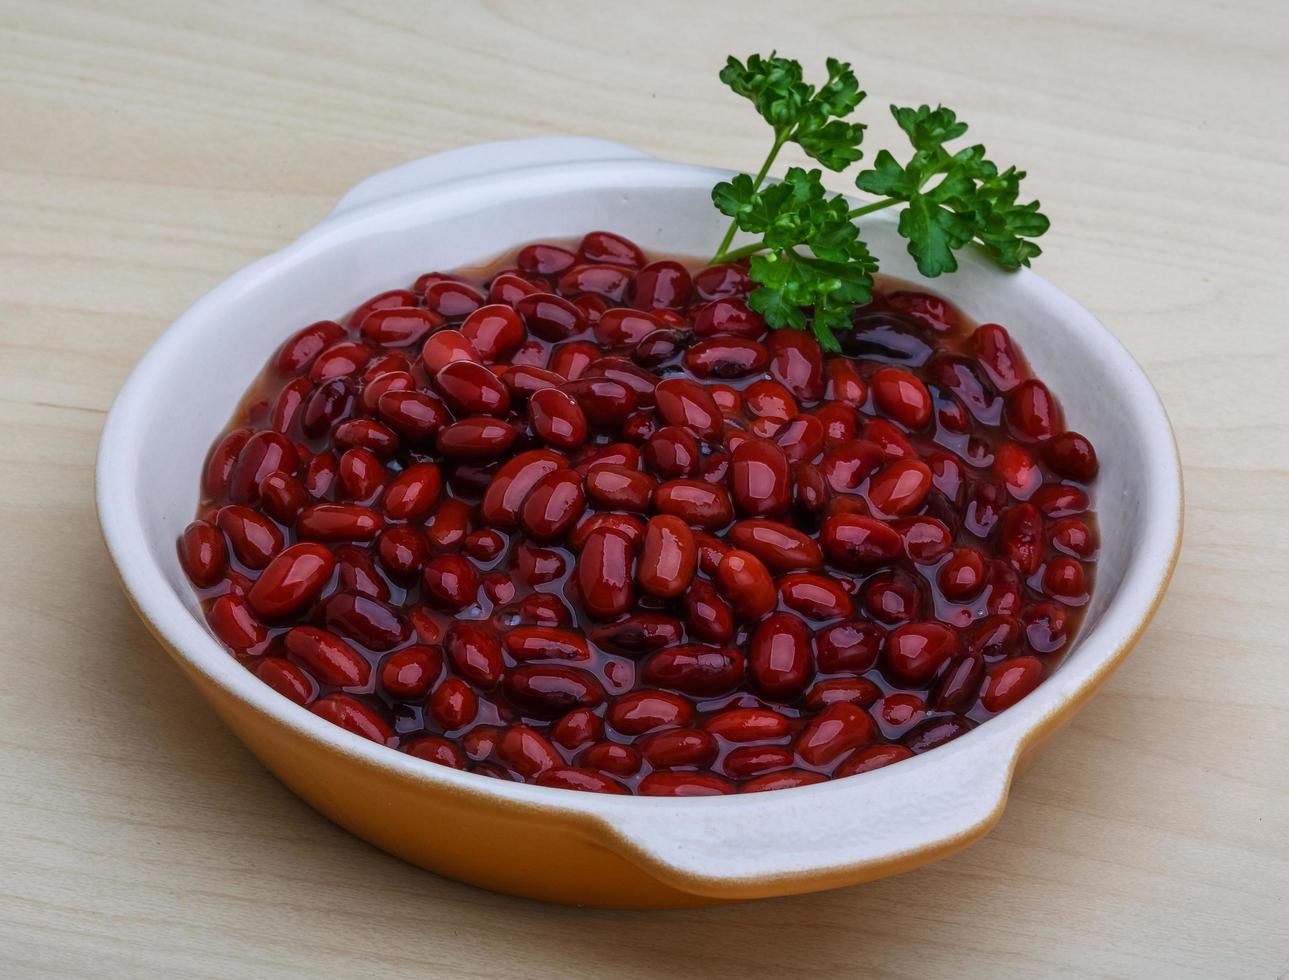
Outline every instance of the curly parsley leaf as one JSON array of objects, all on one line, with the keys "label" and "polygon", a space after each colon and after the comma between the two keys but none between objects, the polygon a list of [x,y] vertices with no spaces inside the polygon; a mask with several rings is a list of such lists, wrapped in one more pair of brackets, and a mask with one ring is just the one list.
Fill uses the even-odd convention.
[{"label": "curly parsley leaf", "polygon": [[758,112],[775,129],[776,147],[786,142],[796,142],[807,155],[831,170],[840,171],[862,157],[861,145],[865,125],[844,121],[865,96],[848,64],[829,58],[826,63],[829,80],[818,90],[803,80],[802,66],[797,62],[772,55],[768,57],[752,54],[745,64],[730,56],[719,78],[735,92],[750,100]]},{"label": "curly parsley leaf", "polygon": [[922,274],[932,278],[958,268],[955,252],[971,241],[978,241],[1000,265],[1010,270],[1026,264],[1042,250],[1031,239],[1043,234],[1049,227],[1048,219],[1038,211],[1038,201],[1018,205],[1019,184],[1025,173],[1012,168],[1003,173],[985,157],[984,146],[974,145],[952,153],[943,144],[964,135],[968,127],[950,109],[892,107],[892,114],[915,150],[903,166],[886,150],[879,152],[871,169],[860,172],[855,183],[861,189],[908,205],[899,215],[899,229]]},{"label": "curly parsley leaf", "polygon": [[821,171],[790,168],[782,182],[756,189],[745,174],[716,186],[712,198],[720,210],[734,219],[739,229],[760,236],[765,250],[751,258],[749,274],[760,286],[748,296],[748,302],[773,328],[811,329],[826,350],[839,350],[834,331],[848,326],[853,305],[870,300],[876,264],[849,215],[849,203],[840,195],[828,195],[821,182]]}]

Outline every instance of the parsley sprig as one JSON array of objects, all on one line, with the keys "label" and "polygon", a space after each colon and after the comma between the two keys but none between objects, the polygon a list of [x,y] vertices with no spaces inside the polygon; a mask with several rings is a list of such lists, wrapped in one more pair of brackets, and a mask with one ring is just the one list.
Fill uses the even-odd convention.
[{"label": "parsley sprig", "polygon": [[[775,131],[772,147],[756,177],[744,173],[713,188],[713,204],[733,220],[711,263],[750,258],[749,275],[758,285],[747,301],[773,328],[811,329],[825,350],[839,350],[835,332],[848,326],[853,305],[870,300],[877,261],[868,250],[855,219],[886,208],[903,205],[897,227],[923,276],[933,277],[958,269],[955,252],[974,240],[1006,270],[1026,265],[1042,251],[1033,241],[1050,226],[1037,201],[1017,203],[1023,172],[1011,167],[1002,172],[979,143],[953,151],[945,146],[963,136],[968,126],[945,107],[890,107],[897,124],[909,139],[913,152],[903,165],[884,148],[856,178],[856,186],[880,199],[853,210],[842,195],[828,195],[819,169],[790,168],[780,182],[765,182],[782,147],[791,141],[827,169],[840,172],[861,159],[865,125],[846,119],[865,97],[848,63],[827,59],[828,81],[818,90],[804,81],[800,63],[773,55],[748,57],[746,65],[731,57],[720,75],[722,81],[752,104]],[[759,237],[749,245],[729,248],[739,230]]]}]

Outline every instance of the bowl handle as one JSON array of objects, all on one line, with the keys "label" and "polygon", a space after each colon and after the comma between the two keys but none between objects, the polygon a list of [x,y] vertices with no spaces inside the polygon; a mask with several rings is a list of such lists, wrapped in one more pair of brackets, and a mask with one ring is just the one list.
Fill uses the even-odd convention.
[{"label": "bowl handle", "polygon": [[362,181],[347,192],[331,211],[329,217],[334,217],[368,205],[447,183],[508,171],[540,166],[613,160],[653,159],[649,154],[612,141],[581,137],[544,137],[485,143],[447,151],[418,159],[378,173]]},{"label": "bowl handle", "polygon": [[610,836],[602,843],[683,890],[715,899],[748,898],[845,885],[908,870],[962,848],[987,832],[1002,813],[1023,739],[1013,731],[990,732],[977,729],[956,744],[875,771],[803,788],[755,794],[760,799],[720,797],[676,801],[650,800],[659,807],[617,807],[605,822]]}]

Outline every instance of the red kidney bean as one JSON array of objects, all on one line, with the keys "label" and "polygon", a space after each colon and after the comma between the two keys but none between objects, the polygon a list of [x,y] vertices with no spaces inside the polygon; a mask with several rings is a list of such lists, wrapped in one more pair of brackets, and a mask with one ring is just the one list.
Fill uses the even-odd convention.
[{"label": "red kidney bean", "polygon": [[450,625],[444,637],[444,650],[454,671],[472,684],[484,690],[494,687],[501,679],[504,667],[501,643],[494,632],[482,624],[457,621]]},{"label": "red kidney bean", "polygon": [[524,664],[507,671],[503,681],[503,689],[508,700],[521,711],[534,717],[553,718],[579,708],[595,706],[603,702],[605,696],[601,683],[590,673],[581,669],[560,665]]},{"label": "red kidney bean", "polygon": [[659,771],[651,773],[642,780],[638,787],[639,794],[645,796],[692,797],[733,794],[736,790],[733,784],[711,773],[683,771]]},{"label": "red kidney bean", "polygon": [[456,677],[446,677],[434,690],[428,702],[429,713],[437,724],[446,731],[450,731],[462,728],[474,720],[477,715],[478,707],[477,697],[466,682]]},{"label": "red kidney bean", "polygon": [[728,643],[735,636],[735,624],[733,611],[711,583],[697,579],[692,581],[683,598],[690,636],[696,639],[717,644]]},{"label": "red kidney bean", "polygon": [[844,618],[853,615],[853,604],[850,597],[838,583],[821,575],[806,573],[797,573],[782,576],[777,583],[779,600],[781,604],[806,617],[815,620],[828,620]]},{"label": "red kidney bean", "polygon": [[559,278],[558,289],[561,295],[571,298],[587,293],[597,294],[615,303],[621,301],[632,281],[634,270],[606,263],[574,265]]},{"label": "red kidney bean", "polygon": [[775,746],[741,746],[730,751],[725,757],[721,766],[727,775],[735,779],[744,779],[762,775],[791,766],[795,758],[791,750]]},{"label": "red kidney bean", "polygon": [[381,565],[393,578],[404,582],[414,577],[421,569],[427,558],[428,550],[425,538],[419,530],[409,526],[396,526],[387,528],[380,533],[377,540],[377,554]]},{"label": "red kidney bean", "polygon": [[547,739],[532,728],[524,725],[516,725],[509,727],[501,738],[496,750],[498,758],[513,771],[528,779],[562,765],[563,759]]},{"label": "red kidney bean", "polygon": [[1064,428],[1060,410],[1050,391],[1043,382],[1035,380],[1025,380],[1007,395],[1005,416],[1010,426],[1021,436],[1033,440],[1046,440],[1060,432]]},{"label": "red kidney bean", "polygon": [[310,380],[317,384],[343,377],[352,377],[360,372],[373,357],[374,351],[365,344],[348,341],[343,341],[332,345],[321,352],[313,362],[307,374]]},{"label": "red kidney bean", "polygon": [[231,477],[232,471],[244,446],[253,434],[253,430],[249,428],[238,428],[227,433],[214,447],[207,459],[203,473],[203,485],[208,495],[214,499],[220,499],[226,495]]},{"label": "red kidney bean", "polygon": [[655,396],[658,413],[668,425],[684,426],[701,439],[714,439],[720,434],[723,421],[720,411],[706,389],[693,380],[681,378],[667,378],[659,383],[655,389]]},{"label": "red kidney bean", "polygon": [[415,444],[428,444],[452,419],[447,407],[439,398],[421,391],[393,390],[381,394],[377,402],[377,413],[388,426],[401,437]]},{"label": "red kidney bean", "polygon": [[314,385],[308,378],[300,377],[288,382],[281,390],[273,403],[270,416],[270,424],[273,430],[285,434],[290,433],[306,399],[314,391]]},{"label": "red kidney bean", "polygon": [[692,293],[692,280],[688,271],[679,263],[673,260],[660,260],[645,265],[636,275],[631,287],[632,303],[637,309],[648,310],[659,308],[674,308],[686,306]]},{"label": "red kidney bean", "polygon": [[301,626],[293,628],[286,633],[284,642],[288,652],[303,664],[306,669],[323,683],[338,687],[361,688],[370,682],[371,668],[366,659],[340,637],[326,631],[312,627]]},{"label": "red kidney bean", "polygon": [[592,642],[606,651],[631,656],[638,656],[664,647],[677,645],[682,639],[681,623],[672,617],[658,613],[640,612],[628,616],[615,623],[593,627],[589,634]]},{"label": "red kidney bean", "polygon": [[1048,654],[1057,653],[1069,640],[1068,611],[1063,605],[1051,602],[1042,602],[1026,609],[1022,615],[1022,623],[1026,640],[1031,649],[1040,654]]},{"label": "red kidney bean", "polygon": [[292,546],[279,553],[268,565],[252,587],[247,597],[252,609],[263,618],[281,618],[296,612],[311,603],[319,596],[335,568],[335,559],[331,552],[319,544],[301,543]]},{"label": "red kidney bean", "polygon": [[532,395],[529,405],[530,419],[535,433],[542,441],[557,448],[572,449],[581,445],[586,441],[588,433],[588,422],[582,408],[574,398],[563,390],[552,387],[537,391]]},{"label": "red kidney bean", "polygon": [[567,572],[567,566],[561,551],[535,547],[528,542],[522,540],[515,549],[515,576],[525,585],[534,586],[557,580]]},{"label": "red kidney bean", "polygon": [[769,352],[763,345],[754,340],[738,337],[717,337],[698,342],[686,351],[683,361],[686,367],[694,376],[702,378],[743,378],[763,372],[769,362]]},{"label": "red kidney bean", "polygon": [[949,663],[943,674],[937,682],[932,699],[933,708],[942,711],[966,711],[974,703],[985,675],[985,665],[983,656],[977,652],[956,655]]},{"label": "red kidney bean", "polygon": [[601,356],[589,363],[582,378],[605,378],[629,388],[634,394],[638,405],[644,408],[652,407],[655,402],[655,390],[659,380],[657,375],[638,366],[627,358],[612,356]]},{"label": "red kidney bean", "polygon": [[1018,571],[1025,575],[1033,574],[1037,570],[1042,559],[1044,544],[1043,523],[1036,507],[1031,504],[1021,504],[1002,514],[998,546],[1001,553]]},{"label": "red kidney bean", "polygon": [[573,470],[558,469],[541,477],[526,497],[520,510],[519,521],[521,528],[534,540],[546,543],[560,540],[570,531],[583,512],[586,501],[582,479]]},{"label": "red kidney bean", "polygon": [[748,440],[741,443],[733,452],[731,468],[731,489],[734,503],[742,514],[752,517],[776,517],[786,513],[791,503],[791,486],[788,460],[781,449],[771,443],[758,440]]},{"label": "red kidney bean", "polygon": [[945,662],[958,652],[958,640],[954,631],[939,623],[919,622],[901,626],[891,632],[886,641],[884,652],[885,663],[894,677],[911,685],[924,683],[931,679]]},{"label": "red kidney bean", "polygon": [[830,705],[817,715],[806,727],[797,738],[795,747],[798,754],[808,765],[825,766],[845,754],[866,745],[872,741],[876,733],[872,719],[864,710],[849,702],[839,702]]},{"label": "red kidney bean", "polygon": [[452,742],[438,736],[424,736],[413,740],[405,745],[404,749],[408,754],[432,763],[460,770],[465,768],[465,759],[462,753]]},{"label": "red kidney bean", "polygon": [[614,464],[595,464],[586,475],[586,495],[599,506],[632,512],[647,513],[657,484],[653,478],[637,470]]},{"label": "red kidney bean", "polygon": [[438,432],[435,446],[442,455],[460,458],[495,458],[505,452],[515,441],[517,434],[513,426],[504,421],[486,416],[471,416],[452,423]]},{"label": "red kidney bean", "polygon": [[365,419],[355,419],[339,423],[332,432],[333,440],[338,447],[346,449],[357,447],[365,448],[377,455],[387,458],[393,456],[400,446],[398,436],[389,428],[381,423]]},{"label": "red kidney bean", "polygon": [[758,627],[751,637],[748,660],[748,673],[755,687],[769,697],[787,701],[795,698],[803,692],[813,672],[810,630],[801,619],[787,613],[772,613]]},{"label": "red kidney bean", "polygon": [[359,736],[381,744],[390,745],[394,739],[394,732],[388,723],[371,707],[346,694],[329,694],[310,705],[309,710],[325,720]]},{"label": "red kidney bean", "polygon": [[931,470],[923,463],[915,460],[895,460],[871,477],[867,497],[873,507],[884,514],[895,516],[910,514],[921,507],[932,486]]},{"label": "red kidney bean", "polygon": [[737,522],[729,530],[727,540],[735,547],[754,554],[771,572],[778,573],[802,569],[813,569],[821,567],[823,563],[819,547],[814,540],[804,533],[777,521],[750,519]]},{"label": "red kidney bean", "polygon": [[281,433],[265,430],[249,436],[242,446],[227,478],[227,493],[230,500],[238,504],[253,503],[258,497],[258,488],[263,479],[271,473],[279,471],[290,473],[295,471],[300,459],[294,447]]},{"label": "red kidney bean", "polygon": [[873,618],[891,624],[905,623],[920,617],[924,605],[921,580],[900,569],[880,573],[867,581],[863,589],[864,607]]},{"label": "red kidney bean", "polygon": [[591,425],[599,428],[612,429],[619,427],[637,408],[638,398],[633,390],[620,382],[605,377],[585,377],[568,382],[562,389],[576,400]]},{"label": "red kidney bean", "polygon": [[180,539],[179,556],[181,564],[192,583],[200,588],[209,588],[221,582],[227,566],[227,549],[224,537],[217,528],[205,521],[197,520],[188,525]]},{"label": "red kidney bean", "polygon": [[458,498],[446,498],[440,504],[425,525],[427,542],[432,550],[440,552],[454,550],[460,547],[469,531],[472,512],[468,504]]},{"label": "red kidney bean", "polygon": [[[358,306],[349,316],[347,322],[351,328],[358,326],[375,310],[417,306],[428,282],[423,285],[419,279],[413,290],[399,289],[384,291],[373,296]],[[439,276],[439,278],[451,278],[444,276]]]},{"label": "red kidney bean", "polygon": [[259,513],[247,507],[235,505],[220,508],[216,516],[216,524],[226,537],[233,553],[241,563],[252,569],[263,569],[283,547],[284,542],[283,535],[276,525]]},{"label": "red kidney bean", "polygon": [[380,460],[368,450],[356,446],[346,451],[339,461],[338,473],[342,492],[348,500],[363,503],[369,503],[383,487],[385,472]]},{"label": "red kidney bean", "polygon": [[442,489],[442,479],[439,467],[433,463],[417,463],[402,471],[390,484],[383,499],[383,507],[386,515],[393,520],[415,520],[423,518],[430,513],[438,499]]},{"label": "red kidney bean", "polygon": [[820,464],[820,472],[831,488],[838,493],[854,492],[886,460],[880,446],[867,440],[852,439],[837,444],[826,452]]},{"label": "red kidney bean", "polygon": [[576,749],[602,739],[604,732],[604,723],[591,709],[575,709],[562,717],[553,724],[549,732],[549,738],[555,744],[570,750]]},{"label": "red kidney bean", "polygon": [[1058,551],[1077,558],[1090,559],[1096,552],[1098,544],[1095,535],[1084,521],[1074,518],[1065,518],[1052,522],[1049,529],[1049,537],[1053,547]]},{"label": "red kidney bean", "polygon": [[994,458],[993,471],[1003,482],[1011,496],[1020,500],[1029,499],[1042,482],[1042,476],[1034,459],[1025,449],[1015,443],[1007,442],[997,447]]},{"label": "red kidney bean", "polygon": [[336,554],[340,591],[364,595],[387,603],[390,598],[389,585],[377,570],[374,560],[368,552],[353,546],[347,546],[337,549]]},{"label": "red kidney bean", "polygon": [[774,773],[753,779],[744,784],[740,790],[741,793],[749,793],[785,789],[815,784],[826,781],[827,777],[820,773],[797,769]]},{"label": "red kidney bean", "polygon": [[421,352],[422,363],[432,377],[448,364],[460,360],[475,362],[482,360],[480,354],[471,342],[459,329],[440,329],[430,335],[423,346]]},{"label": "red kidney bean", "polygon": [[538,285],[532,281],[514,273],[502,273],[495,277],[490,285],[487,298],[491,304],[512,306],[524,296],[539,292],[544,292],[547,288],[545,284]]},{"label": "red kidney bean", "polygon": [[478,415],[503,416],[509,410],[511,402],[509,390],[493,372],[481,364],[459,359],[446,365],[435,374],[435,384],[446,403],[456,415]]},{"label": "red kidney bean", "polygon": [[960,602],[968,600],[979,593],[985,582],[985,561],[980,552],[973,548],[959,548],[954,550],[953,555],[940,568],[937,574],[937,580],[941,591],[949,600]]},{"label": "red kidney bean", "polygon": [[596,513],[587,515],[574,528],[568,542],[572,549],[581,552],[592,533],[601,530],[606,530],[624,537],[633,548],[637,546],[643,537],[645,526],[643,521],[633,515],[621,514]]},{"label": "red kidney bean", "polygon": [[306,706],[312,701],[316,693],[316,686],[307,674],[297,666],[279,657],[271,656],[263,656],[252,668],[256,676],[280,694],[299,705]]},{"label": "red kidney bean", "polygon": [[365,595],[341,592],[331,596],[324,602],[324,618],[328,629],[356,641],[372,650],[382,651],[394,648],[404,642],[410,634],[408,625],[391,606],[377,599]]},{"label": "red kidney bean", "polygon": [[516,258],[516,265],[526,273],[545,276],[561,274],[577,261],[573,252],[558,246],[538,243],[526,246],[519,251]]},{"label": "red kidney bean", "polygon": [[447,320],[459,320],[467,316],[484,303],[484,296],[475,288],[465,283],[449,279],[442,279],[428,284],[424,293],[424,302],[427,310]]},{"label": "red kidney bean", "polygon": [[501,534],[489,527],[471,532],[462,540],[462,548],[465,553],[479,562],[484,563],[492,562],[501,555],[506,545],[506,540]]},{"label": "red kidney bean", "polygon": [[1028,369],[1005,329],[997,324],[982,324],[971,334],[971,341],[976,357],[995,387],[1004,393],[1013,390],[1028,374]]},{"label": "red kidney bean", "polygon": [[808,463],[798,463],[793,468],[793,502],[799,511],[812,518],[821,514],[829,504],[830,492],[827,482],[817,468]]},{"label": "red kidney bean", "polygon": [[301,539],[326,542],[367,541],[373,540],[384,523],[379,513],[367,507],[344,504],[315,504],[304,508],[297,521],[296,530]]},{"label": "red kidney bean", "polygon": [[694,333],[700,337],[727,336],[752,339],[760,338],[766,331],[766,324],[760,315],[752,311],[741,298],[720,297],[694,311]]},{"label": "red kidney bean", "polygon": [[521,317],[508,305],[493,304],[480,307],[469,314],[461,325],[460,333],[484,360],[492,362],[503,361],[517,351],[527,337]]},{"label": "red kidney bean", "polygon": [[294,375],[308,368],[319,353],[345,336],[344,328],[333,321],[324,320],[312,324],[295,333],[279,350],[274,362],[274,367],[277,373],[284,376]]},{"label": "red kidney bean", "polygon": [[988,591],[987,608],[992,615],[1012,615],[1019,611],[1021,597],[1019,579],[1015,571],[1003,562],[995,560],[991,562],[987,572],[986,587]]},{"label": "red kidney bean", "polygon": [[435,556],[426,561],[422,571],[423,599],[432,606],[448,612],[458,612],[474,604],[477,600],[479,585],[478,572],[469,560],[459,555],[448,554]]},{"label": "red kidney bean", "polygon": [[733,505],[729,495],[723,488],[711,485],[701,480],[669,480],[659,486],[655,492],[653,504],[655,510],[661,513],[676,516],[693,526],[715,530],[729,524],[733,517]]},{"label": "red kidney bean", "polygon": [[598,342],[606,347],[612,347],[638,343],[654,332],[663,328],[658,318],[647,312],[626,308],[616,308],[605,311],[595,325],[595,335]]},{"label": "red kidney bean", "polygon": [[1035,506],[1047,517],[1062,518],[1087,511],[1089,504],[1088,496],[1082,491],[1072,486],[1049,484],[1042,487],[1034,493],[1031,499]]},{"label": "red kidney bean", "polygon": [[544,389],[557,388],[565,384],[567,379],[563,376],[547,369],[528,365],[519,364],[506,369],[500,377],[515,398],[527,398]]},{"label": "red kidney bean", "polygon": [[506,654],[516,662],[527,662],[537,660],[571,661],[588,661],[591,655],[586,639],[580,634],[567,630],[537,626],[520,626],[512,629],[504,635],[503,646]]},{"label": "red kidney bean", "polygon": [[645,264],[645,256],[637,245],[625,238],[609,232],[599,231],[589,233],[581,240],[577,255],[582,262],[606,263],[638,268]]},{"label": "red kidney bean", "polygon": [[640,678],[646,683],[675,690],[694,697],[711,697],[729,693],[740,681],[744,675],[745,657],[733,648],[691,644],[666,648],[655,653],[644,662]]},{"label": "red kidney bean", "polygon": [[780,383],[799,400],[805,402],[815,402],[822,398],[824,389],[822,352],[817,341],[802,331],[790,330],[775,330],[770,333],[767,344],[771,354],[769,369],[771,376]]},{"label": "red kidney bean", "polygon": [[674,598],[684,592],[692,580],[697,564],[697,548],[690,528],[678,517],[662,515],[651,519],[646,526],[637,569],[637,579],[643,592],[663,598]]},{"label": "red kidney bean", "polygon": [[919,429],[926,425],[931,416],[932,404],[930,395],[925,385],[916,375],[902,368],[887,367],[876,372],[871,380],[874,403],[881,412],[910,429]]},{"label": "red kidney bean", "polygon": [[774,442],[784,454],[789,463],[796,464],[810,461],[822,451],[824,444],[824,432],[823,425],[817,417],[805,415],[799,415],[785,422],[774,436]]},{"label": "red kidney bean", "polygon": [[899,535],[890,525],[871,517],[853,514],[840,514],[826,519],[821,530],[819,542],[823,552],[831,562],[843,568],[860,569],[898,557],[902,549],[902,542]]},{"label": "red kidney bean", "polygon": [[694,716],[693,706],[683,697],[663,691],[638,690],[619,697],[607,709],[606,720],[618,732],[631,738],[670,728],[685,728],[692,723]]},{"label": "red kidney bean", "polygon": [[843,702],[853,703],[865,707],[873,704],[881,695],[880,689],[870,681],[856,677],[843,677],[821,680],[812,685],[805,695],[804,706],[811,711],[819,711],[831,704]]},{"label": "red kidney bean", "polygon": [[640,752],[655,770],[692,766],[707,767],[717,758],[718,746],[712,735],[700,729],[682,728],[658,732],[642,738],[639,742]]},{"label": "red kidney bean", "polygon": [[944,522],[928,516],[905,517],[895,521],[891,524],[901,536],[905,553],[910,560],[918,564],[932,564],[947,555],[952,548],[952,534]]},{"label": "red kidney bean", "polygon": [[236,653],[243,654],[255,652],[269,641],[266,628],[254,615],[245,599],[240,595],[229,592],[216,598],[207,612],[207,621],[218,639]]},{"label": "red kidney bean", "polygon": [[404,347],[420,344],[431,331],[443,324],[444,318],[426,309],[410,306],[379,309],[371,312],[361,322],[360,333],[365,341],[379,347]]},{"label": "red kidney bean", "polygon": [[580,379],[590,364],[600,355],[600,349],[594,344],[587,342],[571,342],[558,345],[552,352],[548,368],[570,381]]},{"label": "red kidney bean", "polygon": [[318,438],[324,435],[337,423],[347,418],[353,410],[355,399],[355,389],[353,381],[348,378],[337,378],[320,385],[305,399],[300,417],[302,431],[308,438]]},{"label": "red kidney bean", "polygon": [[396,652],[388,656],[381,665],[379,677],[381,687],[395,697],[404,700],[418,700],[426,697],[432,685],[442,671],[442,656],[436,648],[427,646],[412,646]]},{"label": "red kidney bean", "polygon": [[577,582],[583,605],[591,616],[603,620],[620,616],[630,608],[634,596],[633,579],[634,548],[630,540],[618,531],[606,527],[593,530],[587,537],[576,562]]},{"label": "red kidney bean", "polygon": [[697,471],[701,459],[699,446],[694,437],[684,428],[674,425],[661,427],[647,440],[644,450],[645,462],[652,471],[664,480],[689,477]]},{"label": "red kidney bean", "polygon": [[621,785],[610,778],[583,768],[563,766],[548,770],[537,777],[536,781],[538,785],[569,790],[625,795],[627,791]]},{"label": "red kidney bean", "polygon": [[532,489],[546,476],[567,465],[566,459],[551,450],[531,450],[517,455],[506,461],[494,475],[481,504],[481,517],[486,524],[506,531],[518,528],[520,508]]},{"label": "red kidney bean", "polygon": [[389,391],[410,391],[415,389],[416,381],[410,371],[398,369],[383,373],[364,383],[358,400],[364,411],[373,415],[378,413],[380,398]]},{"label": "red kidney bean", "polygon": [[728,602],[740,619],[751,622],[759,619],[772,609],[776,602],[776,594],[771,576],[763,562],[750,552],[734,549],[726,553],[719,563],[716,573],[716,585],[723,598]]},{"label": "red kidney bean", "polygon": [[943,716],[926,720],[918,725],[903,738],[903,744],[916,754],[924,752],[944,744],[968,732],[973,726],[968,720],[954,716]]},{"label": "red kidney bean", "polygon": [[1055,435],[1043,445],[1043,458],[1058,476],[1083,482],[1089,482],[1095,478],[1099,467],[1097,456],[1093,446],[1087,438],[1076,432],[1066,431]]},{"label": "red kidney bean", "polygon": [[913,752],[903,745],[893,744],[882,744],[859,750],[845,759],[834,772],[835,777],[849,776],[881,768],[912,757]]},{"label": "red kidney bean", "polygon": [[835,401],[857,407],[865,403],[868,387],[855,368],[855,363],[845,358],[832,357],[825,364],[826,380],[824,398],[830,401]]},{"label": "red kidney bean", "polygon": [[703,300],[713,300],[745,295],[753,288],[745,265],[734,263],[724,263],[704,267],[693,275],[695,291]]},{"label": "red kidney bean", "polygon": [[583,332],[588,326],[585,315],[573,304],[566,299],[551,293],[537,293],[520,298],[515,305],[515,310],[523,319],[530,333],[543,340],[550,342],[564,341]]}]

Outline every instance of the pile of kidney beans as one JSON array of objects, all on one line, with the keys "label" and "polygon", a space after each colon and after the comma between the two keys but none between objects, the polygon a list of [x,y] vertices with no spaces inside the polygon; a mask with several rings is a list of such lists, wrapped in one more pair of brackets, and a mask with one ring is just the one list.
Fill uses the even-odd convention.
[{"label": "pile of kidney beans", "polygon": [[1089,440],[1064,428],[1060,407],[1000,325],[973,327],[943,299],[885,282],[839,338],[844,354],[827,356],[808,332],[770,331],[743,299],[752,286],[742,266],[690,267],[671,259],[650,262],[634,243],[598,231],[573,248],[541,243],[521,248],[510,267],[473,276],[435,273],[367,300],[344,321],[309,324],[282,345],[206,463],[201,516],[183,532],[178,551],[215,634],[250,671],[281,694],[351,732],[432,762],[501,779],[598,792],[691,795],[788,788],[876,769],[948,742],[1031,692],[1071,642],[1089,595],[1097,541],[1087,488],[1098,466]]}]

